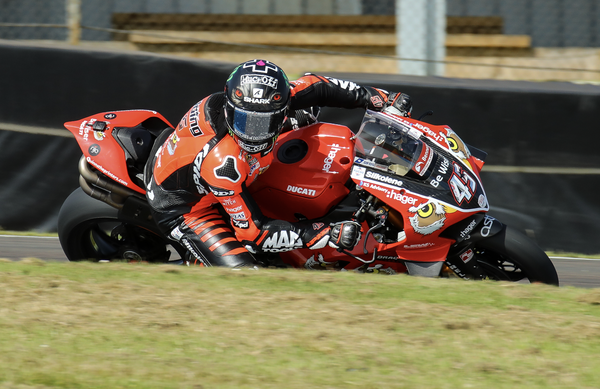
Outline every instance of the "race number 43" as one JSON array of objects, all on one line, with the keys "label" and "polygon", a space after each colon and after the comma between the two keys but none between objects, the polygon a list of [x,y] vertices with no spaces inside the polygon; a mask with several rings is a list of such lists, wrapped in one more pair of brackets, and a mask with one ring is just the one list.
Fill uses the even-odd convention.
[{"label": "race number 43", "polygon": [[475,192],[476,187],[476,183],[474,179],[469,175],[457,164],[453,163],[454,170],[453,174],[448,182],[455,200],[459,205],[465,200],[468,202],[470,202]]}]

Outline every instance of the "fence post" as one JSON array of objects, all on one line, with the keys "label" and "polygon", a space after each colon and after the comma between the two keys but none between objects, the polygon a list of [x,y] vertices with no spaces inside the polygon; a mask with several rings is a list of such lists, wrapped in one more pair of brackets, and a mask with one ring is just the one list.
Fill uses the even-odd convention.
[{"label": "fence post", "polygon": [[69,32],[69,43],[73,45],[78,45],[80,41],[81,35],[81,0],[66,0],[66,8],[67,24]]},{"label": "fence post", "polygon": [[446,0],[396,0],[396,34],[397,40],[396,55],[401,58],[422,60],[418,61],[398,60],[398,71],[403,74],[416,75],[431,75],[444,76],[444,64],[426,61],[443,61],[445,57],[446,21]]}]

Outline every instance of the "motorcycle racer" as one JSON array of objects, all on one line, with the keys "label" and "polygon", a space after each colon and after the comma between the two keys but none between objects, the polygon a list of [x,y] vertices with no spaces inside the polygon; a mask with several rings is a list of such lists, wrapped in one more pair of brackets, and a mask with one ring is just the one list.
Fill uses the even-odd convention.
[{"label": "motorcycle racer", "polygon": [[155,221],[164,234],[187,248],[190,261],[209,266],[246,267],[257,263],[252,253],[289,251],[300,248],[319,249],[328,245],[340,249],[352,249],[360,239],[361,227],[356,221],[346,220],[330,223],[319,220],[309,220],[292,223],[265,217],[246,189],[270,166],[275,142],[280,133],[316,122],[317,107],[323,106],[391,111],[409,117],[412,108],[409,96],[401,93],[391,93],[375,88],[313,74],[308,74],[291,83],[282,69],[269,61],[257,59],[239,64],[227,79],[224,92],[215,93],[203,99],[192,107],[181,120],[176,129],[164,131],[158,138],[145,169],[147,196]]}]

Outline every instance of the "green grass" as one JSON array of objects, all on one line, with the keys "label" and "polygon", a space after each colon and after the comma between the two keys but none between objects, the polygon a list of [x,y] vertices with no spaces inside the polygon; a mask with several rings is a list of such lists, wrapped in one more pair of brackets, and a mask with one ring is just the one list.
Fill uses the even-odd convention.
[{"label": "green grass", "polygon": [[37,231],[16,231],[4,230],[0,229],[0,235],[7,235],[28,236],[35,236],[54,237],[58,237],[58,233],[35,232]]},{"label": "green grass", "polygon": [[291,270],[234,271],[230,270],[148,265],[73,263],[45,263],[40,261],[0,262],[0,388],[451,388],[595,388],[600,386],[597,357],[600,353],[600,290],[489,282],[466,282],[458,280]]},{"label": "green grass", "polygon": [[564,252],[560,251],[560,252],[547,251],[546,254],[550,257],[563,257],[584,258],[600,258],[600,253],[594,254],[584,254],[578,253]]}]

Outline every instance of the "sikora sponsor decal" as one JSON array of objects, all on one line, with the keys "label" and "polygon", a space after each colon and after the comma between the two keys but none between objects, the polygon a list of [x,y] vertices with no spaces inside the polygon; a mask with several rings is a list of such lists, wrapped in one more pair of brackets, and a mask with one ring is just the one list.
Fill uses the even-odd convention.
[{"label": "sikora sponsor decal", "polygon": [[316,195],[316,191],[312,189],[309,189],[295,186],[291,185],[288,185],[287,190],[288,192],[301,194],[311,196],[315,197],[314,196]]},{"label": "sikora sponsor decal", "polygon": [[276,232],[270,237],[266,239],[263,245],[263,251],[272,252],[280,252],[287,251],[299,248],[302,248],[302,241],[298,234],[292,231],[284,231],[286,230]]}]

